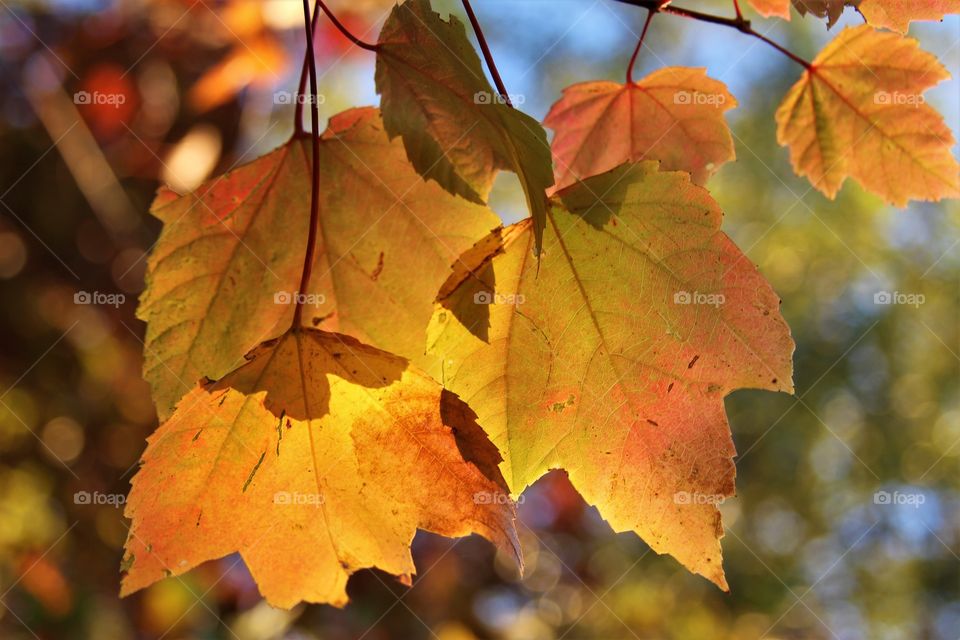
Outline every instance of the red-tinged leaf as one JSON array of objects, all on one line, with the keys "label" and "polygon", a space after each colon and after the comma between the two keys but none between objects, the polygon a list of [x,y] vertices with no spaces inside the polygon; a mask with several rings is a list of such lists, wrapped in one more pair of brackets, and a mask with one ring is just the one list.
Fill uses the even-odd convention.
[{"label": "red-tinged leaf", "polygon": [[765,17],[778,17],[786,20],[790,20],[790,0],[749,0],[750,5],[760,14]]},{"label": "red-tinged leaf", "polygon": [[669,67],[656,71],[630,86],[609,82],[586,82],[564,89],[562,98],[552,107],[545,120],[545,125],[556,131],[552,145],[556,176],[556,189],[561,189],[585,178],[605,172],[623,163],[644,160],[660,160],[662,169],[689,171],[696,183],[701,184],[724,163],[735,158],[734,144],[723,113],[738,104],[724,84],[708,77],[702,68]]}]

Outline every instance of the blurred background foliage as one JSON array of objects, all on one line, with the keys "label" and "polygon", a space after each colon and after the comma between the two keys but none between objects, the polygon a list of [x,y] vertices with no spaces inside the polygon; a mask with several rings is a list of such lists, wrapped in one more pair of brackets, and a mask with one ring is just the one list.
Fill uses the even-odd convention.
[{"label": "blurred background foliage", "polygon": [[[729,86],[741,103],[730,115],[739,160],[724,167],[708,185],[726,213],[724,227],[775,286],[797,343],[795,397],[744,390],[726,400],[738,452],[738,497],[722,505],[727,534],[723,542],[730,595],[651,552],[634,534],[615,534],[557,472],[543,479],[523,495],[521,529],[528,570],[523,579],[483,541],[418,534],[413,551],[420,573],[409,590],[378,572],[361,572],[348,585],[353,602],[342,610],[315,605],[284,612],[266,607],[238,557],[228,557],[119,601],[119,568],[127,525],[119,506],[156,417],[140,374],[143,327],[133,314],[143,283],[144,259],[160,229],[146,211],[160,180],[186,190],[283,142],[292,131],[292,105],[276,105],[275,91],[293,91],[304,51],[301,6],[298,0],[3,0],[0,4],[0,292],[0,605],[0,638],[8,638],[467,639],[792,638],[956,638],[960,627],[960,321],[960,203],[918,204],[896,211],[851,183],[831,202],[791,173],[785,149],[777,147],[772,112],[801,69],[768,47],[731,30],[663,15],[655,19],[635,77],[664,65],[702,66]],[[523,109],[541,119],[566,84],[593,79],[621,80],[645,12],[608,0],[479,0],[476,7],[510,93],[523,96]],[[352,105],[376,103],[370,53],[353,48],[323,19],[318,41],[323,119]],[[809,59],[843,26],[861,21],[850,11],[830,32],[815,18],[758,22],[760,30]],[[956,76],[960,65],[960,19],[914,25],[910,32]],[[382,0],[331,2],[353,31],[372,41],[390,5]],[[509,222],[524,214],[516,179],[502,175],[491,204]],[[960,127],[960,92],[955,78],[927,94],[956,132]],[[880,291],[923,295],[923,304],[874,304]],[[123,95],[122,104],[75,104],[80,91]],[[731,14],[727,0],[688,0],[681,5]],[[877,491],[912,497],[911,504],[882,504]],[[100,304],[75,304],[77,292],[101,293]],[[460,14],[460,5],[449,0],[437,6]]]}]

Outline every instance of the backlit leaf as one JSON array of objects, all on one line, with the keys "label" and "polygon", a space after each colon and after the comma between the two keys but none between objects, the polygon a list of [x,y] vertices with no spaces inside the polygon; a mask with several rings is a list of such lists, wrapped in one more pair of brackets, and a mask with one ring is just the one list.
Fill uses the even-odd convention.
[{"label": "backlit leaf", "polygon": [[808,177],[814,186],[830,198],[834,197],[847,177],[853,177],[867,189],[895,205],[904,206],[910,200],[937,200],[960,195],[959,167],[951,152],[955,139],[940,115],[924,101],[924,91],[950,76],[935,57],[919,49],[915,40],[861,26],[846,29],[824,49],[787,95],[776,114],[779,143],[789,147],[794,170],[800,175]]},{"label": "backlit leaf", "polygon": [[[293,297],[299,283],[308,228],[310,141],[296,140],[203,186],[196,192],[181,197],[162,189],[151,212],[164,222],[163,231],[149,261],[146,289],[137,315],[147,322],[144,377],[151,383],[161,419],[169,416],[176,402],[202,376],[221,377],[240,363],[244,353],[291,322]],[[321,142],[321,215],[317,257],[304,315],[304,323],[347,334],[430,366],[423,358],[423,333],[432,312],[431,301],[457,255],[499,223],[494,213],[450,195],[434,184],[425,183],[407,162],[401,144],[388,142],[375,108],[349,110],[332,118]]]},{"label": "backlit leaf", "polygon": [[445,383],[477,412],[480,423],[505,457],[501,467],[512,491],[517,494],[550,469],[565,469],[575,487],[617,531],[635,531],[658,553],[670,553],[688,568],[725,588],[719,541],[723,529],[715,504],[734,493],[733,447],[722,398],[739,387],[792,391],[792,337],[778,310],[779,299],[757,270],[720,229],[722,213],[707,191],[691,183],[688,173],[658,171],[655,161],[619,167],[560,192],[551,200],[540,265],[529,257],[533,240],[529,220],[497,231],[466,253],[442,290],[428,333],[428,347],[445,359]]},{"label": "backlit leaf", "polygon": [[774,16],[789,20],[790,16],[790,0],[749,0],[750,5],[760,14],[765,17],[770,17]]},{"label": "backlit leaf", "polygon": [[821,19],[826,19],[828,28],[832,27],[839,19],[847,6],[855,6],[858,0],[793,0],[793,4],[802,17],[810,13]]},{"label": "backlit leaf", "polygon": [[345,605],[348,576],[362,568],[377,567],[410,584],[415,568],[408,548],[418,527],[448,536],[483,535],[519,561],[519,547],[513,522],[516,512],[496,467],[499,457],[462,402],[403,359],[362,344],[346,336],[306,328],[263,343],[247,356],[248,362],[219,381],[201,384],[182,399],[172,417],[151,436],[124,513],[133,520],[126,546],[122,595],[132,593],[170,575],[179,575],[204,562],[239,551],[265,598],[273,605],[288,608],[302,601]]},{"label": "backlit leaf", "polygon": [[871,25],[892,29],[904,33],[908,32],[910,21],[933,20],[942,20],[945,15],[960,13],[960,0],[861,0],[859,7],[861,13]]},{"label": "backlit leaf", "polygon": [[376,69],[376,87],[381,96],[384,124],[391,137],[401,136],[411,163],[426,178],[435,180],[447,190],[476,202],[485,202],[497,170],[511,170],[518,175],[539,237],[546,210],[545,191],[553,182],[550,152],[543,129],[536,120],[503,103],[487,81],[479,59],[467,38],[463,24],[453,16],[445,20],[431,9],[429,0],[410,0],[394,8],[380,33]]},{"label": "backlit leaf", "polygon": [[668,67],[656,71],[630,86],[611,82],[585,82],[564,89],[562,98],[552,107],[543,123],[556,131],[552,144],[555,161],[556,189],[562,189],[581,179],[602,173],[628,161],[659,160],[663,169],[689,171],[697,184],[702,184],[719,166],[735,157],[734,145],[723,113],[738,104],[724,84],[707,77],[703,68]]}]

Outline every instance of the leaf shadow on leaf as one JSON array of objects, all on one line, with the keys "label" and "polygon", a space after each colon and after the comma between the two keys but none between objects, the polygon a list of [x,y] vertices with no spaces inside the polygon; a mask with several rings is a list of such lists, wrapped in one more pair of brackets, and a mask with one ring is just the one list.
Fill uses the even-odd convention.
[{"label": "leaf shadow on leaf", "polygon": [[452,267],[453,272],[442,286],[437,296],[437,302],[452,313],[456,319],[476,337],[486,343],[489,343],[490,315],[490,307],[497,299],[496,277],[492,264],[493,258],[504,251],[504,227],[498,227],[464,253]]},{"label": "leaf shadow on leaf", "polygon": [[[233,389],[248,396],[263,393],[263,406],[279,419],[283,416],[298,420],[316,420],[328,414],[332,380],[329,375],[370,389],[388,386],[398,381],[408,366],[407,360],[364,344],[349,336],[338,334],[327,334],[304,328],[264,342],[245,356],[248,364],[221,380],[209,382],[205,385],[211,393]],[[297,362],[294,375],[285,366],[270,366],[275,358],[278,363]],[[319,339],[320,335],[337,336],[337,342],[330,346],[329,340]]]},{"label": "leaf shadow on leaf", "polygon": [[502,457],[497,447],[491,441],[478,422],[478,415],[458,396],[447,389],[443,389],[440,398],[440,414],[443,423],[451,427],[457,447],[463,459],[477,467],[485,477],[496,483],[504,489],[504,494],[509,493],[505,480],[499,467]]}]

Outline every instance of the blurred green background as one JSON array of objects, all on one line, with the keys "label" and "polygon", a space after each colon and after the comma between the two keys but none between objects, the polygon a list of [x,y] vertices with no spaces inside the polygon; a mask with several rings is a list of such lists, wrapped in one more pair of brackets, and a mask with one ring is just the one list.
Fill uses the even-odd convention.
[{"label": "blurred green background", "polygon": [[[654,20],[635,78],[664,65],[702,66],[729,86],[741,105],[729,114],[739,160],[723,167],[708,185],[726,213],[724,228],[774,285],[796,340],[796,396],[741,390],[727,399],[738,457],[738,497],[723,504],[728,595],[653,552],[633,534],[617,534],[554,472],[524,494],[520,525],[528,571],[523,579],[482,540],[418,535],[413,550],[420,574],[409,589],[378,572],[361,572],[350,581],[351,604],[342,610],[315,605],[284,612],[266,607],[238,557],[229,557],[121,600],[117,596],[126,522],[120,504],[156,416],[140,373],[143,327],[133,314],[143,283],[144,259],[160,229],[146,211],[160,180],[186,188],[281,144],[292,131],[292,106],[275,104],[274,92],[293,91],[304,51],[301,5],[298,0],[1,0],[0,16],[0,300],[0,639],[144,638],[467,639],[794,638],[957,639],[960,626],[960,202],[921,203],[896,211],[851,183],[831,202],[791,173],[786,150],[776,145],[773,112],[801,69],[766,45],[727,29],[663,15]],[[566,85],[595,78],[620,81],[646,12],[608,0],[475,0],[476,7],[509,92],[523,97],[522,109],[541,119]],[[322,19],[318,40],[322,118],[357,104],[375,103],[372,54],[353,48]],[[830,31],[817,19],[755,20],[757,29],[809,59],[845,25],[862,21],[850,10]],[[914,25],[910,32],[953,73],[960,71],[960,18]],[[381,0],[331,2],[351,29],[372,41],[390,5]],[[960,128],[960,86],[954,78],[926,94],[955,132]],[[509,222],[524,214],[516,179],[506,174],[498,179],[492,205]],[[681,6],[732,14],[727,0],[677,0]],[[82,91],[123,96],[109,104],[77,104]],[[877,304],[882,292],[901,294],[917,304]],[[459,15],[460,4],[434,3]]]}]

